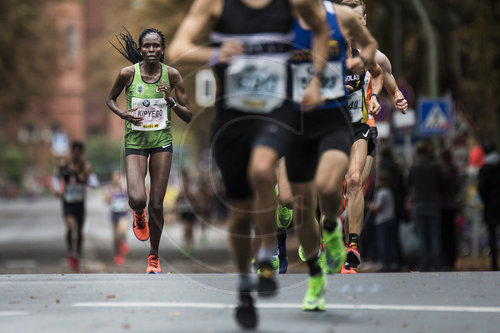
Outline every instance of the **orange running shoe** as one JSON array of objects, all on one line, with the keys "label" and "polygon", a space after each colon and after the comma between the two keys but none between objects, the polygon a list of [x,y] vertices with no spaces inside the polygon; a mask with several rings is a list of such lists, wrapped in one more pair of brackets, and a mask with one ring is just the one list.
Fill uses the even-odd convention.
[{"label": "orange running shoe", "polygon": [[114,258],[114,262],[116,266],[120,266],[123,265],[124,261],[124,257],[121,255],[116,255]]},{"label": "orange running shoe", "polygon": [[150,255],[148,258],[148,266],[146,272],[148,274],[160,274],[161,272],[160,263],[159,258],[155,255]]},{"label": "orange running shoe", "polygon": [[147,241],[149,237],[149,228],[145,215],[144,210],[143,210],[141,215],[137,214],[137,212],[134,212],[133,230],[134,234],[138,240],[143,241]]},{"label": "orange running shoe", "polygon": [[346,252],[346,263],[348,263],[350,267],[352,267],[356,268],[361,262],[361,258],[357,248],[357,244],[353,243],[351,243],[347,249]]},{"label": "orange running shoe", "polygon": [[340,272],[342,274],[356,274],[358,273],[354,270],[355,269],[349,266],[345,267],[345,265],[343,265]]},{"label": "orange running shoe", "polygon": [[129,248],[125,241],[122,241],[120,244],[119,249],[120,255],[124,256],[129,253]]}]

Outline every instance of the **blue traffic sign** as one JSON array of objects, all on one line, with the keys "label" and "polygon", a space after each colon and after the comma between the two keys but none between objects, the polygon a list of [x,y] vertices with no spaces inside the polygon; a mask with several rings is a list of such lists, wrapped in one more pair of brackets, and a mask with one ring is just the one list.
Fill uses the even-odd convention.
[{"label": "blue traffic sign", "polygon": [[452,101],[448,99],[437,99],[421,98],[418,101],[420,135],[443,135],[453,126],[453,112]]}]

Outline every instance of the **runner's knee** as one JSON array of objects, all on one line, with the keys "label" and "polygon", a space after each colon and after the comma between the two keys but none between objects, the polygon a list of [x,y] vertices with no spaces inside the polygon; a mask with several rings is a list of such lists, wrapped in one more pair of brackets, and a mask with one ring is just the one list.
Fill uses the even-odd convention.
[{"label": "runner's knee", "polygon": [[258,162],[251,166],[251,169],[249,175],[250,180],[255,189],[258,189],[263,187],[267,188],[268,187],[274,187],[276,182],[274,175],[274,170],[273,166],[268,164],[264,162]]},{"label": "runner's knee", "polygon": [[134,210],[144,209],[146,205],[146,197],[142,195],[138,195],[131,193],[129,193],[129,203],[130,207]]},{"label": "runner's knee", "polygon": [[361,173],[357,171],[356,172],[349,174],[347,180],[347,192],[350,193],[355,193],[361,190]]}]

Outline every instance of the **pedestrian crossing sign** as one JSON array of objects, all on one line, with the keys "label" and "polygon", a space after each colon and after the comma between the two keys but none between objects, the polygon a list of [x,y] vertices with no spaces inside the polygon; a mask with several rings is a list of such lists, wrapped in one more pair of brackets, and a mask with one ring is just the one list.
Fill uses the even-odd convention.
[{"label": "pedestrian crossing sign", "polygon": [[452,127],[453,121],[452,102],[448,99],[433,99],[421,98],[418,103],[419,115],[419,124],[420,134],[425,135],[443,135]]}]

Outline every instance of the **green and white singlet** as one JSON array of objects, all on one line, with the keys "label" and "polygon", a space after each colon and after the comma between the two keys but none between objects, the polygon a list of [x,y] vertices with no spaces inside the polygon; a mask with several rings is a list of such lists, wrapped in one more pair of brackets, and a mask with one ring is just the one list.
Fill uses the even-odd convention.
[{"label": "green and white singlet", "polygon": [[138,108],[133,115],[144,118],[142,124],[137,126],[128,121],[125,124],[125,148],[142,149],[156,148],[168,145],[172,143],[171,125],[171,111],[163,97],[163,93],[156,90],[158,86],[163,80],[169,85],[168,69],[165,64],[161,64],[161,68],[162,72],[159,80],[154,83],[147,83],[143,81],[140,70],[140,62],[133,65],[135,70],[133,81],[126,90],[126,97],[127,109]]}]

